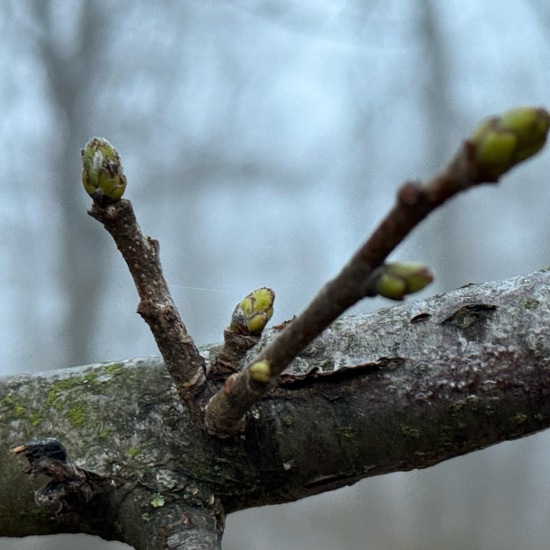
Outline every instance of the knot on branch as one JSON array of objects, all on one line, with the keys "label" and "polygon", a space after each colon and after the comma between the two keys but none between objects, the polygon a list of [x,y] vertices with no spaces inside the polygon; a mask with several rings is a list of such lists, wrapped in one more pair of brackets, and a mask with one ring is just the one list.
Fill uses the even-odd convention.
[{"label": "knot on branch", "polygon": [[17,456],[26,458],[30,465],[26,472],[34,479],[41,474],[52,479],[46,485],[36,490],[34,495],[36,504],[52,509],[58,519],[73,520],[75,515],[79,517],[83,514],[89,515],[94,508],[101,509],[105,494],[116,488],[113,480],[78,467],[68,459],[65,447],[56,438],[47,438],[40,440],[34,440],[13,448],[11,452]]}]

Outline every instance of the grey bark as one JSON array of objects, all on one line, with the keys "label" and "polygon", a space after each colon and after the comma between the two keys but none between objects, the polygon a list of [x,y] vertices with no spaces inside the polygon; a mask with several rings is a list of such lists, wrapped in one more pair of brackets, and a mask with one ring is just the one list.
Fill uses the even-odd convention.
[{"label": "grey bark", "polygon": [[[295,361],[277,389],[255,407],[243,436],[222,440],[209,437],[182,406],[159,357],[114,364],[100,364],[31,376],[19,376],[0,379],[0,431],[6,459],[0,463],[0,536],[14,536],[81,531],[127,542],[139,549],[157,548],[161,542],[175,548],[219,548],[224,514],[254,506],[291,501],[344,486],[373,475],[424,467],[509,439],[522,437],[550,426],[550,269],[527,276],[479,285],[471,285],[440,296],[337,321]],[[108,504],[93,513],[84,509],[72,514],[35,506],[32,493],[48,480],[30,481],[21,464],[7,454],[8,449],[45,435],[59,438],[79,467],[114,480],[113,490],[101,496]],[[219,347],[210,345],[201,351],[210,360]],[[265,346],[277,333],[269,330],[258,346]]]}]

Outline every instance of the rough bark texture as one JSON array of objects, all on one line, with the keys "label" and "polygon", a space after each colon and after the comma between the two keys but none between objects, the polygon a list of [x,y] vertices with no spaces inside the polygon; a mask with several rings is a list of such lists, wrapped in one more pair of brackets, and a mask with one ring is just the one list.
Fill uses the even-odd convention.
[{"label": "rough bark texture", "polygon": [[[351,484],[368,476],[423,467],[505,440],[525,436],[550,426],[550,271],[541,271],[526,277],[465,287],[448,294],[380,311],[371,315],[345,318],[333,324],[293,362],[278,388],[254,406],[244,434],[224,440],[209,437],[184,408],[161,361],[157,358],[67,369],[41,375],[5,378],[0,381],[1,440],[7,457],[0,462],[0,535],[9,536],[83,531],[129,542],[137,548],[179,548],[218,548],[225,513],[257,505],[285,502]],[[77,466],[115,480],[111,502],[100,530],[95,522],[35,506],[32,492],[46,483],[39,478],[31,483],[22,465],[6,453],[26,441],[47,436],[58,437]],[[265,347],[277,334],[269,330],[259,344]],[[203,348],[205,359],[213,358],[218,347]]]}]

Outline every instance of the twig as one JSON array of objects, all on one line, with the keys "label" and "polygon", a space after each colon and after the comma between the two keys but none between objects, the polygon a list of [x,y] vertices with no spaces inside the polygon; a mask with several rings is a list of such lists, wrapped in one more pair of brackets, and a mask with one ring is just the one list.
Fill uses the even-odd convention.
[{"label": "twig", "polygon": [[163,275],[159,255],[159,245],[157,241],[143,234],[137,222],[131,203],[121,198],[126,188],[126,179],[118,152],[106,139],[95,137],[90,140],[81,152],[83,168],[82,181],[86,191],[94,201],[87,214],[101,222],[113,238],[128,266],[140,298],[138,312],[149,325],[170,374],[176,385],[179,396],[193,411],[198,412],[195,397],[205,385],[205,362],[187,331],[172,299]]},{"label": "twig", "polygon": [[193,407],[194,396],[205,384],[205,363],[187,330],[172,299],[162,271],[159,255],[158,241],[142,234],[139,227],[130,201],[123,199],[104,207],[95,202],[88,211],[89,215],[100,221],[111,235],[128,266],[140,298],[138,312],[148,324],[169,372],[175,383],[180,397],[188,406]]},{"label": "twig", "polygon": [[407,182],[398,190],[396,203],[371,236],[360,248],[337,276],[326,284],[302,313],[256,358],[240,373],[229,378],[222,389],[210,399],[205,410],[205,424],[210,434],[222,437],[231,437],[243,429],[245,415],[251,406],[275,386],[280,375],[295,357],[326,328],[346,310],[364,297],[372,294],[372,275],[409,232],[430,213],[454,195],[482,183],[496,183],[500,176],[516,164],[538,152],[544,145],[550,122],[550,115],[543,109],[520,108],[484,121],[470,139],[464,142],[446,168],[427,183]]}]

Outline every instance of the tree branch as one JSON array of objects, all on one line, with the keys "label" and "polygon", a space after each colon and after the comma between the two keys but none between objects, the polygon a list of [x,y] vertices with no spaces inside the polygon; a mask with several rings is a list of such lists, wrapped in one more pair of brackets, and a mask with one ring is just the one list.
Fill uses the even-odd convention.
[{"label": "tree branch", "polygon": [[103,224],[112,237],[125,260],[132,276],[141,301],[138,307],[138,312],[148,324],[174,381],[181,399],[198,415],[198,408],[195,401],[195,396],[205,385],[205,364],[186,328],[172,299],[162,271],[159,255],[159,242],[143,235],[136,219],[131,203],[121,199],[126,188],[126,179],[118,152],[105,138],[91,138],[81,151],[82,163],[82,182],[86,191],[94,201],[88,213]]},{"label": "tree branch", "polygon": [[[164,502],[164,497],[158,493],[154,494],[147,492],[140,495],[137,500],[142,506],[136,506],[136,497],[133,495],[133,502],[125,502],[122,528],[124,535],[124,541],[131,545],[137,550],[155,550],[159,549],[182,550],[221,550],[221,538],[223,531],[225,517],[223,511],[217,502],[213,502],[211,506],[192,506],[173,498],[168,502]],[[161,504],[158,508],[153,510],[150,503]],[[147,505],[150,511],[143,513]]]},{"label": "tree branch", "polygon": [[[341,487],[373,475],[428,466],[449,458],[550,427],[550,269],[523,277],[461,288],[448,294],[336,322],[298,356],[272,393],[253,407],[254,421],[249,423],[241,437],[223,440],[209,437],[180,402],[162,361],[152,360],[90,366],[38,375],[0,379],[0,438],[8,449],[48,436],[60,439],[78,467],[117,484],[109,505],[98,511],[104,516],[65,523],[64,515],[42,510],[32,513],[39,477],[33,486],[17,460],[0,460],[0,535],[13,536],[75,531],[82,524],[89,533],[128,542],[141,549],[155,548],[136,541],[142,536],[158,542],[162,533],[172,533],[177,541],[203,533],[213,549],[218,544],[224,513],[258,505],[286,502]],[[277,331],[269,330],[259,344],[264,349],[272,344]],[[209,347],[202,352],[209,357],[217,354],[219,347]],[[184,530],[187,516],[197,531]]]},{"label": "tree branch", "polygon": [[[550,120],[550,115],[543,109],[516,109],[500,117],[487,118],[469,140],[465,141],[446,168],[425,184],[414,182],[405,183],[398,192],[396,203],[371,236],[360,248],[337,276],[326,284],[302,313],[284,329],[277,339],[257,356],[242,372],[235,376],[208,402],[205,412],[205,422],[209,433],[222,437],[232,436],[243,429],[245,415],[254,404],[273,389],[281,374],[298,354],[344,312],[361,299],[372,294],[372,277],[387,257],[426,216],[454,195],[484,182],[496,183],[501,175],[516,164],[540,150],[545,142]],[[253,378],[251,370],[258,362],[270,369],[270,378],[264,383]]]},{"label": "tree branch", "polygon": [[[279,338],[241,372],[228,376],[222,389],[208,400],[204,409],[204,423],[209,435],[228,437],[244,430],[246,414],[254,404],[275,387],[281,374],[298,354],[348,308],[364,297],[379,294],[398,299],[421,288],[431,281],[431,275],[424,267],[382,265],[386,258],[417,224],[453,195],[484,182],[497,182],[500,176],[512,167],[537,153],[544,145],[550,124],[550,114],[543,109],[525,107],[514,109],[501,116],[492,117],[483,122],[469,140],[465,141],[447,167],[426,184],[408,182],[399,190],[396,204],[372,235],[355,254],[336,278],[326,284],[302,314],[286,325]],[[126,181],[118,153],[105,138],[92,138],[82,151],[84,189],[95,201],[89,213],[104,224],[115,240],[128,265],[141,298],[138,311],[149,324],[182,400],[199,416],[198,400],[205,402],[209,397],[210,388],[206,388],[205,364],[187,331],[170,296],[158,259],[158,242],[142,235],[129,202],[121,199],[126,187]],[[241,301],[233,315],[230,333],[249,335],[261,332],[271,315],[274,293],[265,287],[256,291]],[[227,333],[226,345],[211,369],[210,378],[215,379],[234,370],[239,356],[253,340],[243,341]]]},{"label": "tree branch", "polygon": [[131,203],[124,199],[104,207],[94,201],[88,213],[102,223],[111,235],[128,266],[140,298],[138,312],[148,324],[164,359],[168,370],[174,381],[180,397],[189,407],[194,407],[194,394],[197,388],[201,389],[205,381],[205,363],[187,330],[171,297],[160,263],[158,241],[143,235],[136,220]]}]

